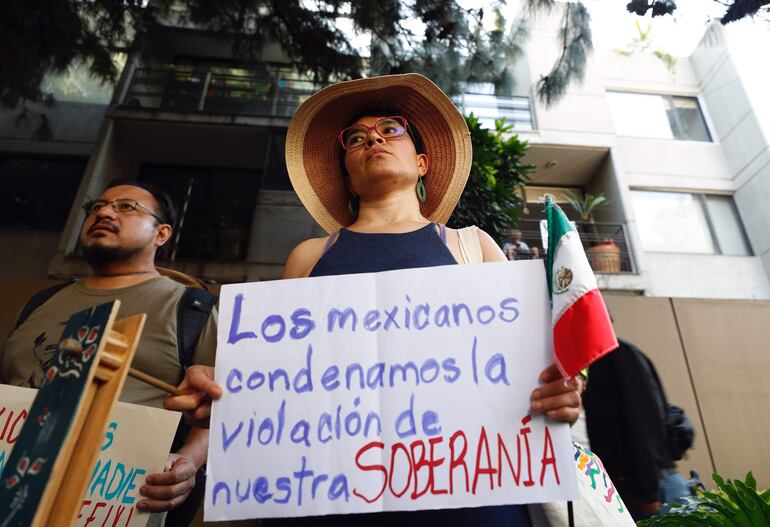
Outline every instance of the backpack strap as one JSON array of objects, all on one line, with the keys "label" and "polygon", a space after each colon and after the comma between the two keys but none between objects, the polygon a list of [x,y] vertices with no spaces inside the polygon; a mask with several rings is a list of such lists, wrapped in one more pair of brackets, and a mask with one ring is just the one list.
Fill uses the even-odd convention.
[{"label": "backpack strap", "polygon": [[[177,320],[177,338],[179,358],[181,364],[185,370],[191,365],[195,345],[208,319],[217,300],[216,295],[197,287],[187,287],[178,305]],[[168,513],[165,522],[166,527],[187,526],[192,521],[202,501],[205,490],[205,464],[196,472],[196,479],[194,487],[184,502]],[[185,420],[181,418],[172,445],[171,452],[177,452],[184,444],[190,429]]]},{"label": "backpack strap", "polygon": [[458,230],[460,251],[462,256],[463,261],[460,263],[467,264],[483,263],[483,257],[480,240],[479,240],[476,226],[470,226]]},{"label": "backpack strap", "polygon": [[182,366],[185,370],[191,365],[194,348],[199,336],[209,317],[217,299],[216,295],[196,287],[187,287],[179,303],[177,315],[177,338],[179,359]]},{"label": "backpack strap", "polygon": [[58,284],[40,291],[31,297],[23,307],[21,311],[14,327],[14,331],[20,327],[34,311],[61,290],[70,285],[74,284],[78,280],[69,280],[61,284]]}]

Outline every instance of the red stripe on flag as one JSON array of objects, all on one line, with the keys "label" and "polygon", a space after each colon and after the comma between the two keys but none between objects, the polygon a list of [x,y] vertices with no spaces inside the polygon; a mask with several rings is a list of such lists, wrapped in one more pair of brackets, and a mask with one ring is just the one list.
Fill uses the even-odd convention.
[{"label": "red stripe on flag", "polygon": [[604,301],[598,289],[594,289],[585,294],[574,303],[558,320],[554,328],[554,350],[557,364],[563,376],[569,379],[573,378],[584,368],[619,346]]}]

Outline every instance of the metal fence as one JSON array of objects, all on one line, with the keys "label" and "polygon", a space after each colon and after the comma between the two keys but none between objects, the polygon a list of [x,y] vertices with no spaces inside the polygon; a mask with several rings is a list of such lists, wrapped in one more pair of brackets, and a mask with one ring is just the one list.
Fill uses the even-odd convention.
[{"label": "metal fence", "polygon": [[[202,112],[265,116],[291,117],[302,102],[322,86],[293,76],[285,72],[276,72],[266,75],[255,75],[245,70],[218,68],[204,69],[169,65],[157,67],[135,68],[127,93],[121,102],[124,106],[185,112]],[[460,111],[466,115],[472,113],[487,127],[493,127],[495,119],[505,118],[508,123],[513,125],[514,131],[531,131],[534,127],[529,97],[506,97],[480,93],[468,92],[454,97],[454,101]]]},{"label": "metal fence", "polygon": [[302,102],[321,87],[308,81],[290,77],[277,73],[273,75],[259,76],[231,70],[227,71],[213,69],[205,70],[169,66],[158,68],[137,68],[134,72],[129,88],[122,102],[125,106],[185,112],[199,112],[265,116],[291,117]]},{"label": "metal fence", "polygon": [[[575,221],[575,225],[590,264],[594,271],[604,273],[634,273],[635,269],[624,224],[617,223]],[[546,254],[542,244],[541,225],[540,220],[521,220],[518,225],[522,235],[521,240],[529,246],[527,251],[514,251],[513,258],[518,259],[545,258]]]},{"label": "metal fence", "polygon": [[515,96],[501,96],[481,93],[467,92],[452,98],[460,111],[465,115],[474,114],[479,120],[482,126],[490,129],[494,128],[494,121],[504,118],[507,124],[513,125],[513,131],[533,131],[534,123],[530,101],[529,97]]}]

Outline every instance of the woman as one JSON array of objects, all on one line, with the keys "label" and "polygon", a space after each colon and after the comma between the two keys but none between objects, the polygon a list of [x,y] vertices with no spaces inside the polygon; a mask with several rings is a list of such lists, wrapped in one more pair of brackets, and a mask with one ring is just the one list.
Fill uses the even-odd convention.
[{"label": "woman", "polygon": [[[467,181],[472,155],[469,133],[464,120],[450,99],[427,78],[413,74],[348,81],[325,88],[306,101],[292,120],[287,135],[286,151],[287,167],[294,187],[309,212],[330,235],[301,242],[289,255],[283,278],[347,274],[464,263],[507,261],[505,255],[491,237],[481,229],[451,229],[444,226],[458,200]],[[296,520],[296,524],[336,525],[352,523],[419,524],[438,522],[451,525],[465,525],[472,522],[487,525],[530,525],[525,507],[518,506],[368,515],[364,517],[340,517]],[[532,409],[554,419],[574,422],[578,414],[579,396],[576,383],[564,384],[554,366],[541,374],[542,386],[532,394]]]},{"label": "woman", "polygon": [[[289,127],[286,143],[287,168],[295,190],[311,215],[331,235],[302,242],[290,254],[284,272],[284,278],[346,274],[467,263],[506,261],[504,254],[490,236],[477,228],[454,230],[444,227],[462,192],[471,166],[472,151],[467,125],[449,98],[427,78],[414,74],[359,79],[330,86],[311,96],[298,110]],[[335,516],[262,521],[269,525],[419,525],[532,525],[524,506],[503,506],[462,509]],[[574,422],[579,414],[579,384],[564,382],[553,365],[540,374],[541,386],[532,392],[532,411],[556,420]],[[191,367],[183,385],[217,398],[222,394],[210,370]],[[192,410],[187,416],[199,425],[205,425],[209,408],[195,395],[167,399],[167,409]]]}]

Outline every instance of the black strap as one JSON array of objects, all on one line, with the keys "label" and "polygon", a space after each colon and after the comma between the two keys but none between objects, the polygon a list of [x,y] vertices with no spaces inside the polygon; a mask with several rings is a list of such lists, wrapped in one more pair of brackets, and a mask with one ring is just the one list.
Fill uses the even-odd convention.
[{"label": "black strap", "polygon": [[62,289],[76,282],[76,280],[69,280],[63,283],[52,286],[37,293],[30,298],[24,306],[21,311],[14,327],[14,330],[18,329],[27,319],[31,314],[35,310],[42,305]]},{"label": "black strap", "polygon": [[[217,300],[214,294],[199,288],[188,287],[179,302],[177,316],[177,336],[179,359],[181,364],[185,370],[191,365],[195,346]],[[182,504],[168,513],[165,522],[166,527],[187,527],[194,517],[203,498],[205,487],[205,464],[196,472],[196,483],[190,494]],[[183,446],[189,432],[190,428],[181,418],[172,445],[172,452],[176,452]]]},{"label": "black strap", "polygon": [[177,336],[179,360],[184,370],[191,365],[195,345],[209,317],[217,299],[216,295],[199,288],[188,287],[180,300],[177,315]]},{"label": "black strap", "polygon": [[568,501],[567,503],[568,507],[568,523],[569,527],[575,527],[574,516],[573,506],[573,502],[572,501]]}]

